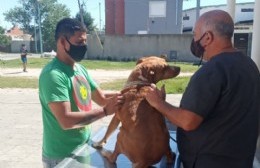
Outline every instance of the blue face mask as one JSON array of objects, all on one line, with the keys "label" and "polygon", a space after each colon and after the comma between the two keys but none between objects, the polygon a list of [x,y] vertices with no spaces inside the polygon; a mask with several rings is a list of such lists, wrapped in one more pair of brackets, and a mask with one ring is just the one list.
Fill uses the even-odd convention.
[{"label": "blue face mask", "polygon": [[69,40],[65,37],[65,38],[70,45],[70,48],[68,52],[65,48],[65,50],[70,56],[74,61],[79,62],[84,59],[85,54],[87,50],[87,45],[75,45],[71,44]]}]

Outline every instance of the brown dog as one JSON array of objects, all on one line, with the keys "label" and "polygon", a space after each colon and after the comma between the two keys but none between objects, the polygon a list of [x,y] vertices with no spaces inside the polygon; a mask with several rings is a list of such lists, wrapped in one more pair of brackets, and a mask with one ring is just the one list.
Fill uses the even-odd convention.
[{"label": "brown dog", "polygon": [[114,152],[112,153],[108,151],[101,151],[103,156],[105,156],[110,162],[114,163],[120,153],[125,154],[133,164],[133,167],[142,168],[155,164],[161,160],[162,156],[166,155],[168,163],[172,163],[174,158],[173,154],[170,149],[169,142],[169,133],[167,129],[163,115],[153,108],[148,103],[144,98],[148,88],[152,83],[156,83],[161,80],[176,77],[180,71],[180,67],[170,66],[167,64],[165,59],[153,56],[149,57],[145,57],[138,60],[135,68],[130,75],[122,92],[125,99],[124,103],[120,109],[115,115],[109,125],[106,133],[103,139],[97,143],[92,144],[97,148],[101,148],[106,142],[108,138],[115,130],[121,121],[120,133],[118,133],[116,145]]}]

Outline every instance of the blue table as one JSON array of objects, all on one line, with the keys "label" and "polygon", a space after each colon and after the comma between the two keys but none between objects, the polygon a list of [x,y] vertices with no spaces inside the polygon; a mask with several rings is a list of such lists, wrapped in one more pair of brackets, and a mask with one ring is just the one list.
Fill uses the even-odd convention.
[{"label": "blue table", "polygon": [[[103,127],[92,137],[90,142],[77,149],[72,153],[71,157],[66,158],[56,167],[59,168],[87,168],[85,167],[92,168],[110,168],[114,167],[121,168],[131,168],[132,166],[131,162],[128,159],[125,155],[121,154],[120,154],[117,159],[116,164],[117,165],[111,164],[100,154],[99,150],[97,150],[91,146],[92,141],[97,141],[101,139],[104,135],[107,129],[107,127]],[[107,150],[114,150],[118,130],[116,130],[109,139],[105,146],[103,147]],[[171,138],[170,143],[170,144],[172,151],[176,153],[176,160],[174,166],[173,164],[173,168],[180,168],[180,165],[178,152],[176,142],[174,142]],[[166,167],[166,159],[162,157],[162,160],[153,167],[160,168]],[[176,131],[174,131],[170,130],[170,136],[174,139],[176,139]]]}]

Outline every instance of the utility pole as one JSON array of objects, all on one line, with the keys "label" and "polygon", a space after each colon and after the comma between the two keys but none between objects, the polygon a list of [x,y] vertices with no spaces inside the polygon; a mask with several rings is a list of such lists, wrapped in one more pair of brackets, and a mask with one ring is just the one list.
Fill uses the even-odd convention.
[{"label": "utility pole", "polygon": [[[260,10],[259,5],[260,7],[260,2],[259,0],[255,0],[254,16],[253,31],[252,45],[252,49],[251,56],[253,60],[254,60],[257,65],[259,70],[260,70],[260,55],[259,57],[260,49],[259,45],[260,41],[260,31],[259,33],[260,25],[260,19],[259,21]],[[259,149],[260,147],[260,134],[258,138],[259,143],[257,148]],[[258,158],[260,161],[260,154]]]},{"label": "utility pole", "polygon": [[38,14],[38,18],[39,32],[40,44],[40,48],[41,58],[43,54],[43,48],[42,39],[41,24],[41,20],[40,5],[40,0],[37,0],[37,4]]},{"label": "utility pole", "polygon": [[36,17],[37,13],[35,11],[34,22],[34,34],[35,48],[35,53],[38,53],[37,41],[37,37],[36,24],[37,20],[36,22]]},{"label": "utility pole", "polygon": [[230,15],[231,16],[234,21],[235,19],[235,14],[236,0],[227,0],[227,10]]},{"label": "utility pole", "polygon": [[83,15],[83,4],[80,4],[80,0],[78,0],[79,12],[80,13],[81,23],[84,24]]},{"label": "utility pole", "polygon": [[99,1],[99,25],[100,23],[99,28],[100,26],[99,30],[100,34],[101,32],[101,3]]},{"label": "utility pole", "polygon": [[[236,6],[236,0],[227,0],[227,11],[230,15],[232,18],[234,22],[235,20],[235,12],[236,8],[235,10]],[[232,42],[234,45],[234,34],[232,38]]]},{"label": "utility pole", "polygon": [[197,0],[196,13],[196,19],[197,21],[200,15],[200,0]]}]

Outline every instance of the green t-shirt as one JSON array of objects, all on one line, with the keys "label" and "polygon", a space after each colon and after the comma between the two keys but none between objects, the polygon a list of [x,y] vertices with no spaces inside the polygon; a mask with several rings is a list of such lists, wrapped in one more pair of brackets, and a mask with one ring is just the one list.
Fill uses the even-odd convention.
[{"label": "green t-shirt", "polygon": [[97,85],[89,75],[87,71],[83,66],[79,64],[75,64],[74,69],[70,66],[65,64],[55,57],[51,62],[44,67],[39,78],[39,97],[42,108],[43,128],[43,155],[48,158],[52,158],[57,159],[64,158],[70,155],[73,150],[88,141],[90,136],[90,128],[87,126],[83,128],[67,130],[63,130],[53,114],[50,110],[48,103],[53,102],[69,101],[71,105],[71,111],[77,112],[78,111],[87,111],[91,110],[91,92],[97,88]]}]

